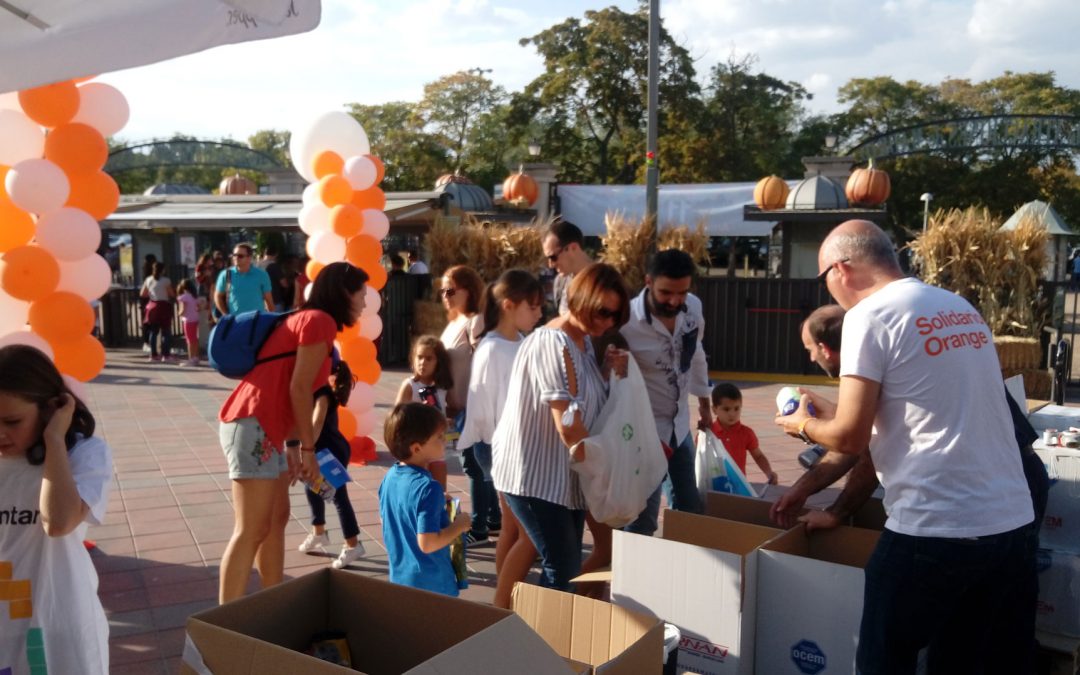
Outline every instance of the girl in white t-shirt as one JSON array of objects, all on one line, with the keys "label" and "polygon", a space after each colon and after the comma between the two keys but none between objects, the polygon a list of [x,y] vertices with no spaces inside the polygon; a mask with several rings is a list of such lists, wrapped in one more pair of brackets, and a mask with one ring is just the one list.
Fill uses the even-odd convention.
[{"label": "girl in white t-shirt", "polygon": [[[454,386],[451,374],[450,358],[440,339],[430,335],[418,337],[412,347],[410,358],[413,374],[402,381],[395,403],[419,402],[435,407],[447,416],[447,403],[448,391]],[[445,461],[432,461],[428,469],[446,492],[447,486],[447,471]]]},{"label": "girl in white t-shirt", "polygon": [[97,594],[98,577],[83,542],[89,524],[100,524],[105,516],[108,488],[112,476],[111,451],[103,441],[93,436],[95,421],[83,402],[74,396],[51,361],[39,350],[22,344],[0,348],[0,580],[9,587],[0,614],[0,672],[26,673],[39,672],[105,675],[109,671],[108,624]]},{"label": "girl in white t-shirt", "polygon": [[188,356],[188,360],[179,365],[195,366],[199,364],[200,356],[200,349],[198,331],[201,311],[205,303],[205,299],[195,297],[195,283],[188,279],[183,279],[177,289],[178,296],[177,301],[182,320]]},{"label": "girl in white t-shirt", "polygon": [[478,472],[481,480],[471,480],[473,512],[472,534],[485,536],[498,523],[502,523],[494,560],[498,577],[494,605],[509,609],[513,583],[523,581],[538,553],[527,536],[523,536],[511,510],[502,505],[491,481],[491,442],[508,396],[512,365],[524,335],[535,327],[542,314],[543,287],[534,276],[523,270],[508,270],[486,289],[484,301],[484,325],[490,327],[483,335],[473,356],[467,400],[468,413],[458,444],[462,448],[465,467],[471,478]]}]

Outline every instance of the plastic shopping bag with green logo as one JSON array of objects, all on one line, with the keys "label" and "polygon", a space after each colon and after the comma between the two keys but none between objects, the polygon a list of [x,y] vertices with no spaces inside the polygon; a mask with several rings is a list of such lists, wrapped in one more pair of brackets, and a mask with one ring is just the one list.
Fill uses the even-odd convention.
[{"label": "plastic shopping bag with green logo", "polygon": [[629,358],[627,377],[621,378],[611,375],[609,398],[592,426],[591,435],[584,440],[584,459],[570,465],[579,475],[582,489],[590,512],[595,519],[613,527],[622,527],[636,519],[643,510],[649,497],[661,483],[667,471],[667,462],[656,429],[651,406],[643,378],[634,359]]}]

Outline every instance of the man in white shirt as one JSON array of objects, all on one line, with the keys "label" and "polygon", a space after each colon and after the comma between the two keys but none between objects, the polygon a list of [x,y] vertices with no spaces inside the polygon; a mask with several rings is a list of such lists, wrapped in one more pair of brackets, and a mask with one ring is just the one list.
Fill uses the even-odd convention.
[{"label": "man in white shirt", "polygon": [[429,274],[429,268],[421,259],[420,261],[417,251],[410,249],[407,253],[409,264],[407,272],[414,275]]},{"label": "man in white shirt", "polygon": [[[788,433],[850,455],[866,449],[874,426],[878,435],[870,453],[885,491],[886,528],[866,568],[863,614],[856,665],[862,674],[914,672],[920,651],[925,649],[928,672],[1023,672],[1030,649],[1022,633],[1008,630],[1016,621],[1012,607],[1021,582],[1035,575],[1033,513],[990,331],[977,311],[960,296],[902,275],[891,241],[879,227],[867,221],[847,221],[833,230],[819,248],[819,276],[845,310],[838,401],[835,405],[815,395],[806,396],[797,412],[775,420]],[[812,401],[819,417],[808,417],[806,401]]]},{"label": "man in white shirt", "polygon": [[574,275],[595,261],[583,249],[584,238],[580,229],[571,223],[558,221],[550,225],[541,240],[542,250],[549,268],[555,269],[558,273],[553,285],[553,299],[557,313],[561,315],[568,313],[567,290]]},{"label": "man in white shirt", "polygon": [[[660,439],[671,449],[668,466],[668,474],[663,483],[671,508],[700,514],[704,507],[696,485],[694,459],[695,449],[690,424],[688,396],[698,397],[699,427],[706,428],[712,424],[711,402],[706,357],[702,345],[704,322],[700,300],[689,292],[695,270],[693,260],[683,251],[671,249],[659,252],[653,257],[646,275],[646,288],[630,302],[630,318],[620,331],[644,378]],[[656,531],[661,489],[659,485],[639,518],[625,529],[650,536]]]}]

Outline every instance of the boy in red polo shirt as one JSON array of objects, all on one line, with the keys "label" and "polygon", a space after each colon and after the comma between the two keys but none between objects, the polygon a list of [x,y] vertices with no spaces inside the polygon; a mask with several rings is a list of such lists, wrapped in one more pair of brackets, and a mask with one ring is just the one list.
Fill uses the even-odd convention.
[{"label": "boy in red polo shirt", "polygon": [[753,458],[760,469],[766,475],[770,486],[778,483],[778,477],[760,448],[757,436],[751,428],[741,423],[742,393],[735,385],[728,383],[720,383],[715,386],[711,393],[713,420],[711,430],[723,443],[728,452],[745,476],[747,452]]}]

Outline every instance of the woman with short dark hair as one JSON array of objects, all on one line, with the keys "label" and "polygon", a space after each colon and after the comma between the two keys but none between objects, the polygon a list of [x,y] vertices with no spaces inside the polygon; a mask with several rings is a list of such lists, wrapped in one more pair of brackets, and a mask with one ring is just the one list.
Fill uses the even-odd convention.
[{"label": "woman with short dark hair", "polygon": [[[328,381],[334,338],[343,327],[355,325],[363,309],[368,275],[345,261],[325,266],[313,283],[311,295],[298,311],[289,314],[267,339],[258,355],[263,361],[246,374],[224,404],[219,415],[221,444],[229,465],[236,525],[221,564],[219,600],[224,603],[242,596],[254,562],[263,588],[277,584],[283,579],[285,528],[290,514],[288,489],[298,478],[308,481],[319,475],[313,427],[313,393]],[[286,439],[300,439],[297,446],[286,449]]]}]

